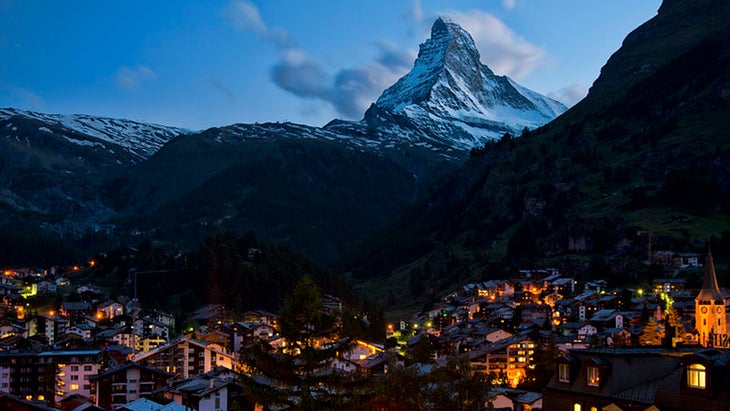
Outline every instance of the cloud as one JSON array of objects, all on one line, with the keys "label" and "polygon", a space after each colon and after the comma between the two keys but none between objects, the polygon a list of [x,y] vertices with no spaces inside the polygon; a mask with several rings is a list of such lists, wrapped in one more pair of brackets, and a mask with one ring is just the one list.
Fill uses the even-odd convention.
[{"label": "cloud", "polygon": [[211,87],[216,90],[219,91],[226,96],[229,100],[234,101],[237,99],[234,93],[218,79],[211,77],[208,82]]},{"label": "cloud", "polygon": [[330,89],[331,77],[317,63],[302,51],[294,49],[283,52],[282,61],[276,65],[271,70],[271,77],[275,84],[288,91],[300,97],[317,98],[324,100],[330,100]]},{"label": "cloud", "polygon": [[407,72],[416,56],[414,51],[398,51],[384,43],[378,43],[379,53],[375,61],[356,67],[343,69],[331,76],[315,61],[300,50],[288,50],[284,55],[282,61],[271,70],[272,81],[280,87],[300,97],[316,99],[327,103],[346,119],[358,119],[383,90]]},{"label": "cloud", "polygon": [[282,48],[288,48],[293,46],[292,41],[289,35],[285,30],[277,28],[270,28],[263,20],[256,5],[249,1],[243,0],[235,0],[230,2],[224,13],[228,20],[238,29],[244,31],[253,31],[259,38],[273,43]]},{"label": "cloud", "polygon": [[567,106],[571,107],[584,98],[587,94],[588,89],[585,85],[581,84],[574,84],[560,89],[552,92],[548,92],[547,96],[561,102]]},{"label": "cloud", "polygon": [[468,13],[464,13],[456,11],[448,11],[444,13],[449,18],[463,27],[474,39],[481,56],[482,62],[487,65],[497,74],[506,75],[515,79],[524,78],[535,68],[546,64],[546,52],[515,33],[499,19],[488,13],[474,10]]},{"label": "cloud", "polygon": [[[270,75],[273,82],[282,89],[298,97],[315,100],[331,107],[340,115],[349,119],[360,118],[369,105],[376,100],[380,93],[408,71],[416,57],[416,52],[400,50],[385,42],[376,42],[377,54],[373,61],[358,67],[352,67],[333,72],[329,72],[318,62],[302,49],[295,47],[295,43],[286,31],[268,27],[254,4],[245,0],[233,0],[224,14],[237,29],[253,32],[259,38],[277,47],[281,55],[280,61],[271,68]],[[417,20],[424,19],[419,0],[415,0],[407,18]]]},{"label": "cloud", "polygon": [[125,66],[120,67],[115,74],[115,79],[118,86],[122,89],[128,91],[132,91],[140,89],[144,83],[154,80],[157,76],[151,69],[145,66],[139,65],[132,68]]},{"label": "cloud", "polygon": [[424,20],[424,15],[422,7],[420,0],[413,0],[412,7],[406,9],[403,13],[403,17],[407,20],[417,23],[419,23]]},{"label": "cloud", "polygon": [[516,4],[516,0],[503,0],[503,4],[504,8],[510,10],[514,8]]}]

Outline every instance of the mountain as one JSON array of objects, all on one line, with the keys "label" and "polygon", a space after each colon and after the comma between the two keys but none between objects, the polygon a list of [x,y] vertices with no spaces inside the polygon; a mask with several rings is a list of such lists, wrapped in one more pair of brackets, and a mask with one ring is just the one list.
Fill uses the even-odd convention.
[{"label": "mountain", "polygon": [[519,135],[524,128],[534,129],[552,120],[567,109],[563,104],[521,86],[507,76],[497,76],[485,65],[481,63],[479,53],[470,35],[457,24],[438,18],[431,28],[431,38],[422,44],[412,70],[384,92],[366,113],[364,122],[378,126],[389,116],[405,118],[421,130],[428,130],[426,134],[439,141],[446,139],[446,144],[462,150],[467,150],[508,133]]},{"label": "mountain", "polygon": [[388,230],[357,248],[342,265],[362,280],[362,287],[396,306],[406,288],[413,298],[428,298],[461,282],[487,279],[510,270],[540,266],[556,267],[566,274],[584,278],[607,278],[615,284],[637,284],[648,280],[647,249],[701,251],[712,234],[730,246],[730,152],[725,134],[730,124],[730,26],[730,3],[716,0],[670,0],[663,3],[656,16],[628,35],[621,48],[609,58],[586,98],[552,122],[517,139],[502,139],[475,150],[467,163]]},{"label": "mountain", "polygon": [[22,226],[30,238],[44,238],[88,250],[99,249],[108,243],[134,243],[148,237],[172,247],[196,247],[204,236],[230,229],[241,232],[252,230],[268,241],[279,242],[330,263],[348,247],[364,239],[395,218],[409,205],[429,194],[436,182],[465,163],[470,149],[507,132],[515,135],[546,123],[565,109],[562,105],[519,86],[507,77],[497,76],[481,62],[472,38],[456,24],[439,19],[434,23],[431,38],[424,43],[412,71],[386,91],[358,122],[335,120],[321,128],[289,123],[237,124],[197,132],[131,121],[80,115],[56,115],[9,109],[0,110],[0,127],[6,138],[0,152],[8,166],[0,173],[8,226]]},{"label": "mountain", "polygon": [[169,140],[186,131],[178,128],[153,125],[130,121],[80,115],[45,114],[13,109],[0,109],[0,207],[3,211],[0,215],[0,257],[3,261],[23,263],[59,263],[68,261],[69,256],[76,254],[79,239],[110,227],[108,220],[117,213],[108,203],[101,189],[106,181],[126,172],[128,168],[142,162]]},{"label": "mountain", "polygon": [[[119,224],[165,238],[175,238],[181,247],[196,244],[202,235],[225,229],[252,230],[266,239],[283,243],[327,262],[333,261],[349,246],[363,239],[398,216],[404,208],[427,194],[436,181],[457,168],[467,159],[469,150],[487,138],[500,136],[507,131],[517,133],[543,124],[565,109],[562,105],[521,87],[507,78],[496,76],[481,62],[471,37],[457,25],[438,19],[434,25],[432,36],[424,45],[411,73],[387,91],[359,122],[335,120],[322,128],[289,123],[239,124],[215,128],[181,137],[166,145],[147,161],[110,185],[116,188],[113,203],[127,217],[116,220]],[[458,112],[436,112],[434,108],[459,105],[459,99],[476,95],[478,106],[472,104]],[[428,121],[408,116],[417,102],[435,113]],[[406,90],[401,87],[427,68],[432,72],[430,78]],[[467,119],[479,135],[465,142],[462,127]],[[444,128],[455,121],[450,115],[458,115],[464,120],[447,133]],[[393,106],[398,101],[409,108],[406,113]],[[505,122],[497,122],[499,113],[512,116]]]},{"label": "mountain", "polygon": [[[8,121],[11,125],[13,118],[17,121],[37,121],[39,131],[62,136],[68,141],[78,145],[95,146],[109,150],[111,154],[115,154],[115,150],[127,152],[131,157],[130,161],[133,165],[148,158],[168,141],[179,135],[191,132],[181,128],[145,123],[129,120],[108,118],[85,115],[71,115],[47,114],[10,108],[0,109],[0,121]],[[74,137],[63,135],[71,133]]]}]

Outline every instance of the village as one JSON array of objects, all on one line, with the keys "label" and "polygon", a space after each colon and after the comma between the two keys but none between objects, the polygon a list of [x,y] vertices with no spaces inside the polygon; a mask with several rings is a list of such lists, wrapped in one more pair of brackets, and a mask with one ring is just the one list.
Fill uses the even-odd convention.
[{"label": "village", "polygon": [[[450,293],[426,310],[388,324],[383,341],[356,340],[326,365],[337,372],[369,376],[386,374],[395,367],[414,367],[422,374],[443,366],[454,355],[468,360],[471,372],[491,376],[482,409],[509,410],[564,409],[580,410],[663,409],[651,407],[665,400],[676,404],[702,400],[709,410],[724,402],[719,382],[730,376],[726,363],[727,333],[727,292],[719,290],[712,255],[657,252],[662,264],[678,273],[685,269],[704,269],[701,288],[690,288],[682,275],[654,279],[648,288],[610,289],[606,280],[580,282],[553,269],[523,269],[513,278],[470,283]],[[59,270],[8,270],[3,273],[0,289],[0,408],[31,410],[196,410],[265,409],[244,399],[240,376],[251,373],[242,358],[257,341],[266,341],[273,346],[286,347],[277,315],[260,309],[237,314],[221,304],[209,304],[193,312],[195,325],[176,333],[175,315],[144,308],[135,297],[117,296],[114,300],[92,284],[74,284]],[[53,309],[32,306],[29,302],[36,295],[62,295]],[[324,294],[321,308],[334,316],[344,308],[338,297]],[[397,409],[397,398],[392,405],[373,405],[372,409]]]}]

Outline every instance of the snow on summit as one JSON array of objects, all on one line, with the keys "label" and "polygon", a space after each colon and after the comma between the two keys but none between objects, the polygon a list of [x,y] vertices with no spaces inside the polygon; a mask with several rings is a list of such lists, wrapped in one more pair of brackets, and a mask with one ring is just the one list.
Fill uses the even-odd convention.
[{"label": "snow on summit", "polygon": [[[452,135],[451,145],[461,149],[467,149],[482,144],[488,139],[497,138],[506,132],[518,135],[526,127],[532,129],[547,123],[568,109],[563,104],[519,85],[508,77],[495,75],[489,67],[481,63],[479,53],[469,33],[455,23],[439,18],[432,26],[430,38],[422,44],[412,70],[383,92],[375,104],[378,108],[399,116],[403,116],[425,128],[437,129]],[[366,112],[366,123],[369,116]]]}]

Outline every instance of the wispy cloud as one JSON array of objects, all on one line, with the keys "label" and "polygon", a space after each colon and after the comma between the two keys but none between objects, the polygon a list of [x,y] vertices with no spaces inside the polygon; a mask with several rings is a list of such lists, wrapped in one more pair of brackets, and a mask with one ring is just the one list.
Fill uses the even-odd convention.
[{"label": "wispy cloud", "polygon": [[448,17],[468,31],[474,39],[481,56],[482,62],[490,67],[495,73],[509,76],[516,79],[523,78],[537,67],[546,64],[546,52],[537,46],[529,42],[514,32],[500,20],[491,14],[475,10],[467,13],[455,11],[448,11],[443,13]]},{"label": "wispy cloud", "polygon": [[115,74],[115,78],[117,86],[126,91],[140,90],[143,84],[156,79],[156,73],[146,66],[139,65],[135,67],[131,67],[123,66],[118,69]]},{"label": "wispy cloud", "polygon": [[510,10],[514,8],[516,4],[516,0],[503,0],[503,5],[506,9]]},{"label": "wispy cloud", "polygon": [[[415,52],[398,50],[385,42],[373,43],[378,50],[375,60],[358,67],[345,68],[333,73],[327,71],[322,64],[315,60],[304,50],[295,46],[294,41],[284,29],[272,29],[265,22],[254,4],[244,0],[234,0],[228,6],[225,15],[237,29],[252,32],[263,40],[269,42],[277,47],[281,55],[281,60],[270,69],[271,80],[282,89],[299,97],[313,99],[328,104],[340,115],[349,119],[358,119],[384,89],[406,73],[415,58]],[[419,1],[414,1],[414,18],[422,18]]]},{"label": "wispy cloud", "polygon": [[282,48],[288,48],[293,47],[292,41],[288,33],[282,29],[269,27],[263,20],[256,5],[249,1],[245,0],[232,0],[224,12],[225,17],[238,29],[245,31],[250,31],[254,33],[260,38],[273,43]]},{"label": "wispy cloud", "polygon": [[552,92],[547,93],[547,96],[561,102],[567,106],[571,107],[584,98],[587,94],[588,89],[585,85],[581,84],[574,84],[560,89]]}]

